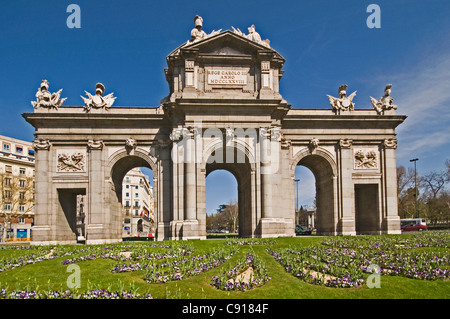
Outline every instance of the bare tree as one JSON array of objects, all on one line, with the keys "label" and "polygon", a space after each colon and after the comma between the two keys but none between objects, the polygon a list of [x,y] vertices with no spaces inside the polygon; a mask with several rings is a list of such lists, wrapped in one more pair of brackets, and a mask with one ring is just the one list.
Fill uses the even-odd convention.
[{"label": "bare tree", "polygon": [[226,207],[224,212],[227,214],[228,219],[231,226],[231,229],[230,229],[232,232],[236,232],[237,230],[238,218],[238,204],[236,200],[232,201],[230,201]]}]

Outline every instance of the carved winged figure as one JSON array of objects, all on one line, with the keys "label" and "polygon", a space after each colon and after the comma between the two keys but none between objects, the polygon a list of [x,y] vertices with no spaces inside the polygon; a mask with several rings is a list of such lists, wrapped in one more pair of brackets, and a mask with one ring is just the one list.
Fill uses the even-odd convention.
[{"label": "carved winged figure", "polygon": [[49,82],[46,80],[42,80],[41,85],[36,94],[37,101],[31,101],[31,103],[35,109],[39,108],[40,107],[49,108],[53,108],[58,109],[64,102],[67,98],[63,98],[63,99],[60,98],[62,90],[63,89],[61,89],[55,93],[50,93],[48,90],[49,86]]},{"label": "carved winged figure", "polygon": [[270,48],[270,42],[268,39],[264,40],[262,40],[260,35],[255,29],[255,25],[253,25],[248,28],[248,32],[249,32],[247,35],[245,34],[238,28],[237,29],[232,26],[233,32],[248,39],[264,46],[268,48]]},{"label": "carved winged figure", "polygon": [[347,85],[344,84],[339,87],[339,98],[338,98],[328,95],[327,96],[329,100],[330,104],[334,110],[340,110],[345,111],[354,110],[354,106],[353,99],[356,95],[357,90],[352,93],[347,97],[346,93]]},{"label": "carved winged figure", "polygon": [[379,114],[380,114],[385,110],[397,109],[397,105],[393,105],[393,98],[391,97],[390,96],[392,84],[388,84],[385,88],[385,95],[378,100],[377,100],[372,97],[370,97],[372,105],[377,112]]},{"label": "carved winged figure", "polygon": [[85,110],[88,111],[92,108],[100,109],[101,108],[109,109],[115,101],[116,97],[113,96],[113,93],[103,96],[105,89],[104,85],[100,83],[96,83],[96,94],[92,96],[89,92],[85,91],[85,92],[88,97],[88,98],[81,96],[85,104]]}]

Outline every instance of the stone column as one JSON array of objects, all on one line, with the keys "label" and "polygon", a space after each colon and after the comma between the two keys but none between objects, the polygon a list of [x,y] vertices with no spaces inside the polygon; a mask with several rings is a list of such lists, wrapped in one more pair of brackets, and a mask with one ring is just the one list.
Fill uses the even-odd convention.
[{"label": "stone column", "polygon": [[270,137],[270,133],[269,129],[265,128],[260,128],[260,148],[261,156],[260,154],[261,162],[261,183],[262,215],[263,218],[269,218],[273,217],[272,210],[272,188],[271,173],[270,148],[270,144],[271,142]]},{"label": "stone column", "polygon": [[353,168],[354,162],[352,146],[352,140],[344,139],[346,140],[340,140],[340,163],[339,167],[340,181],[340,217],[339,223],[341,235],[356,235],[355,224],[355,215],[354,204],[355,200],[354,195],[354,186],[352,178]]},{"label": "stone column", "polygon": [[53,240],[51,221],[52,219],[52,214],[56,213],[51,208],[51,202],[50,204],[52,187],[50,180],[50,177],[52,170],[50,166],[51,161],[50,158],[50,152],[51,144],[48,140],[40,139],[36,139],[33,143],[34,150],[36,151],[35,162],[35,185],[37,185],[35,192],[35,224],[32,228],[33,234],[33,242],[37,243],[42,242],[47,242]]},{"label": "stone column", "polygon": [[184,144],[185,146],[184,160],[185,170],[184,174],[185,180],[185,220],[196,220],[196,176],[195,171],[196,167],[195,160],[195,147],[192,133],[186,130],[184,137],[186,143]]},{"label": "stone column", "polygon": [[172,198],[172,185],[171,178],[172,180],[171,167],[171,157],[170,150],[171,152],[172,141],[168,140],[158,140],[158,146],[157,144],[159,162],[158,163],[158,172],[154,172],[154,174],[158,174],[158,187],[155,189],[158,201],[157,210],[154,215],[157,216],[157,229],[156,236],[157,240],[162,240],[170,238],[170,222],[173,218],[173,210],[171,196]]},{"label": "stone column", "polygon": [[389,234],[401,234],[400,225],[400,219],[398,215],[397,175],[396,160],[397,138],[384,139],[384,170],[383,175],[385,191],[385,211],[383,217],[382,224],[383,232]]}]

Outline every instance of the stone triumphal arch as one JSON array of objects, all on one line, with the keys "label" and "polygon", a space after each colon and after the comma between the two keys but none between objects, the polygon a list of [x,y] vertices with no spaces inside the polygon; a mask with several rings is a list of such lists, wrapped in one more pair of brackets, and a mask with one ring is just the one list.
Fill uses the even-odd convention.
[{"label": "stone triumphal arch", "polygon": [[43,80],[33,102],[34,112],[22,114],[35,129],[36,171],[36,211],[33,239],[36,243],[59,242],[73,243],[77,241],[76,195],[85,195],[83,234],[87,243],[107,243],[121,240],[122,212],[121,206],[122,180],[128,170],[143,166],[152,169],[154,177],[156,236],[158,240],[206,238],[205,180],[208,174],[218,169],[225,169],[234,175],[238,183],[239,226],[240,234],[247,237],[294,236],[295,210],[294,172],[297,165],[303,165],[312,171],[316,180],[317,229],[319,233],[327,235],[400,233],[397,206],[396,173],[396,127],[405,120],[405,116],[396,115],[390,92],[391,86],[386,86],[384,96],[377,100],[371,97],[372,109],[355,109],[353,99],[356,93],[347,95],[347,85],[340,85],[337,96],[328,95],[330,107],[322,109],[295,109],[279,93],[279,84],[283,74],[284,58],[270,46],[270,42],[261,38],[252,25],[247,35],[238,29],[205,33],[202,29],[201,18],[196,16],[191,38],[168,55],[165,72],[170,94],[156,107],[113,107],[115,96],[98,83],[93,94],[86,93],[83,106],[62,106],[61,92],[49,93],[49,82]]}]

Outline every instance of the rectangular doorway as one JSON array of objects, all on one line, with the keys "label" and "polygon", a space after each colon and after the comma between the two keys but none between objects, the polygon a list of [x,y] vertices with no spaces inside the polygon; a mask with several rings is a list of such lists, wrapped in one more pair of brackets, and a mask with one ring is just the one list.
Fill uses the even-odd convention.
[{"label": "rectangular doorway", "polygon": [[379,234],[380,230],[379,219],[379,203],[378,184],[355,184],[355,220],[356,234]]}]

